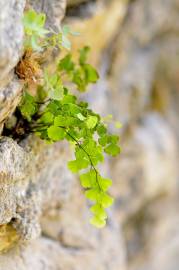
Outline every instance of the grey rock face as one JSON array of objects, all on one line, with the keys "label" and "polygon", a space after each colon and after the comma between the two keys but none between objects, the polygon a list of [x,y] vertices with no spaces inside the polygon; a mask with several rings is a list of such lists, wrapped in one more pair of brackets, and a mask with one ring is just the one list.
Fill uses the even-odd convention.
[{"label": "grey rock face", "polygon": [[[141,122],[133,126],[131,130],[130,137],[125,141],[123,153],[118,161],[113,163],[112,177],[118,181],[114,185],[114,191],[119,199],[119,207],[118,211],[121,216],[122,220],[126,219],[132,214],[140,210],[141,207],[146,204],[147,201],[150,201],[163,194],[168,194],[170,195],[174,193],[176,189],[176,181],[178,173],[176,164],[177,158],[176,139],[167,122],[159,114],[151,114],[142,118]],[[130,170],[126,169],[130,167]]]},{"label": "grey rock face", "polygon": [[[86,269],[89,270],[93,269],[98,270],[106,269],[101,266],[105,261],[105,265],[111,265],[110,268],[115,270],[114,264],[121,268],[125,270],[119,259],[120,255],[114,253],[112,248],[106,246],[106,249],[103,249],[103,253],[101,253],[99,248],[95,251],[87,248],[88,249],[83,250],[62,246],[56,242],[43,237],[39,239],[31,242],[31,245],[24,247],[23,246],[18,249],[18,248],[11,251],[7,254],[0,257],[0,269],[4,270],[8,269],[15,270],[19,269],[26,270],[36,269],[40,270],[49,269],[56,270],[60,269],[71,270],[75,269],[82,270]],[[101,237],[101,244],[107,241],[108,237]],[[108,261],[109,257],[111,257],[112,261]],[[110,247],[110,241],[109,244]]]},{"label": "grey rock face", "polygon": [[23,41],[23,28],[21,20],[25,4],[25,0],[1,0],[0,3],[0,81],[6,77],[11,70],[12,70],[19,60],[20,55]]},{"label": "grey rock face", "polygon": [[40,194],[35,190],[31,191],[30,180],[31,171],[33,164],[31,158],[31,154],[26,152],[11,139],[4,137],[0,139],[0,202],[1,206],[0,211],[0,221],[1,225],[8,223],[13,219],[15,219],[14,225],[19,232],[20,236],[22,240],[27,240],[35,238],[39,235],[40,231],[40,227],[38,218],[40,214]]},{"label": "grey rock face", "polygon": [[[173,48],[178,46],[178,37],[176,41],[177,34],[179,27],[177,20],[178,1],[172,0],[173,1],[167,0],[163,2],[162,0],[152,1],[143,0],[134,2],[129,5],[128,13],[123,25],[122,30],[116,39],[113,52],[111,68],[111,96],[112,108],[116,117],[120,116],[122,123],[125,125],[138,119],[149,105],[152,94],[155,77],[156,67],[164,64],[160,62],[163,49],[166,59],[168,56],[168,64],[166,62],[166,67],[170,62],[169,55],[174,53],[176,56],[176,49]],[[168,17],[168,11],[173,16]],[[175,37],[174,41],[170,37]]]},{"label": "grey rock face", "polygon": [[2,124],[6,118],[10,116],[14,111],[20,100],[20,97],[22,88],[22,84],[20,84],[18,80],[14,78],[7,85],[2,87],[0,85],[0,124]]},{"label": "grey rock face", "polygon": [[11,219],[11,218],[15,217],[16,213],[17,198],[23,194],[26,188],[27,184],[26,179],[27,167],[30,160],[28,154],[23,151],[12,139],[2,138],[0,141],[0,194],[1,192],[0,199],[0,206],[1,204],[0,213],[0,223],[3,224],[8,223]]},{"label": "grey rock face", "polygon": [[3,121],[13,112],[19,101],[19,97],[22,86],[14,77],[12,70],[15,66],[19,60],[22,50],[23,38],[23,34],[22,17],[25,4],[25,0],[10,0],[6,1],[2,0],[0,3],[0,132],[1,130]]}]

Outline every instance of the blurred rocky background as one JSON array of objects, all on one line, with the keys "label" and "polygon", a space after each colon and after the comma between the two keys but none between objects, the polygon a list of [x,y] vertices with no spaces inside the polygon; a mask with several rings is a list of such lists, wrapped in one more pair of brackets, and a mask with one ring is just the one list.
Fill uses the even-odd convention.
[{"label": "blurred rocky background", "polygon": [[49,27],[60,27],[60,22],[68,24],[82,34],[78,37],[73,38],[73,50],[74,54],[82,45],[91,45],[91,62],[99,69],[101,77],[100,82],[84,95],[94,109],[104,116],[111,112],[116,119],[120,120],[123,126],[120,132],[122,151],[120,157],[114,160],[109,160],[104,169],[113,179],[114,183],[111,192],[115,198],[115,205],[109,212],[110,219],[106,228],[99,231],[88,225],[88,207],[78,181],[66,168],[66,163],[72,154],[66,144],[58,143],[53,146],[48,146],[36,138],[30,137],[19,144],[6,136],[0,139],[0,270],[140,270],[179,270],[179,178],[178,154],[179,142],[179,18],[179,0],[48,0],[0,0],[0,127],[2,131],[4,123],[18,105],[22,91],[22,85],[14,73],[14,68],[22,54],[23,30],[21,19],[25,6],[47,13]]}]

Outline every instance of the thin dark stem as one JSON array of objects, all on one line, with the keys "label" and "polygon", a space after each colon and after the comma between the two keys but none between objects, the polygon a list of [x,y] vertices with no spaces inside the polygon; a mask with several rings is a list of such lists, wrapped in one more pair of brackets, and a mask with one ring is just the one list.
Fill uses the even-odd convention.
[{"label": "thin dark stem", "polygon": [[[90,155],[81,145],[77,139],[66,130],[66,127],[62,126],[59,127],[62,128],[63,128],[68,136],[74,141],[75,141],[79,148],[81,148],[83,151],[87,156],[90,162],[91,167],[92,167],[95,172],[96,176],[96,181],[100,190],[102,190],[99,183],[98,176],[98,172],[94,165]],[[39,130],[40,131],[45,130],[51,125],[45,125],[45,127],[42,123],[42,127],[40,123],[34,126],[32,126],[31,130],[34,131],[34,132]]]},{"label": "thin dark stem", "polygon": [[83,148],[76,138],[72,136],[69,132],[65,130],[67,134],[68,136],[69,134],[69,138],[70,137],[75,141],[79,148],[81,148],[86,154],[87,155],[90,162],[91,166],[95,172],[96,176],[96,181],[100,190],[101,190],[101,189],[98,178],[98,172],[94,165],[90,156],[87,151]]}]

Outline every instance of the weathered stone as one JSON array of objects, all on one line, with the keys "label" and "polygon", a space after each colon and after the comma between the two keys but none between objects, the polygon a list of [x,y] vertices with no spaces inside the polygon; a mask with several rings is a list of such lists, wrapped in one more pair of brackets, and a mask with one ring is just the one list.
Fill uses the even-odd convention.
[{"label": "weathered stone", "polygon": [[128,241],[128,246],[130,250],[129,263],[129,270],[147,270],[152,269],[157,270],[159,266],[165,270],[173,269],[171,270],[177,270],[179,261],[178,258],[178,248],[179,244],[178,229],[179,220],[178,219],[177,209],[178,199],[171,196],[169,197],[163,196],[146,204],[143,214],[138,216],[133,216],[129,221],[126,227],[126,233]]},{"label": "weathered stone", "polygon": [[22,87],[18,81],[14,78],[12,70],[15,66],[19,60],[19,58],[22,52],[23,36],[23,28],[21,18],[22,20],[23,11],[25,4],[25,0],[16,1],[18,0],[10,0],[6,1],[2,0],[0,3],[0,133],[1,131],[3,122],[6,118],[9,115],[13,112],[19,101],[19,95]]},{"label": "weathered stone", "polygon": [[19,236],[16,231],[12,225],[13,224],[7,224],[5,225],[0,225],[0,253],[5,252],[6,252],[11,248],[16,245],[19,239]]},{"label": "weathered stone", "polygon": [[[171,53],[172,53],[175,43],[178,44],[178,41],[170,41],[172,36],[176,37],[175,33],[177,33],[179,28],[176,11],[178,4],[175,0],[167,0],[164,5],[162,0],[152,1],[148,5],[148,1],[145,0],[141,1],[136,1],[130,4],[126,19],[122,27],[122,30],[116,39],[116,42],[113,48],[112,58],[110,71],[111,83],[111,106],[116,117],[119,115],[122,123],[127,124],[132,121],[135,121],[143,112],[149,104],[152,93],[153,84],[155,77],[156,66],[160,60],[162,48],[171,46]],[[174,16],[168,17],[168,12]],[[165,49],[165,56],[170,55],[171,54],[167,54]]]},{"label": "weathered stone", "polygon": [[14,79],[10,82],[4,87],[0,87],[0,125],[2,125],[6,118],[10,116],[14,111],[20,100],[21,90],[22,90],[22,86],[17,79]]},{"label": "weathered stone", "polygon": [[126,139],[123,143],[123,151],[118,161],[113,163],[112,172],[113,179],[115,179],[114,190],[114,194],[119,200],[116,206],[120,208],[118,210],[123,220],[124,220],[135,212],[140,211],[140,208],[148,201],[150,201],[163,194],[171,194],[175,191],[178,172],[176,163],[177,159],[177,151],[176,146],[177,144],[175,136],[170,129],[170,127],[162,117],[156,114],[152,114],[147,116],[146,116],[137,124],[132,127],[130,132],[126,135]]},{"label": "weathered stone", "polygon": [[1,192],[0,201],[1,208],[0,213],[0,224],[4,224],[10,221],[15,216],[16,208],[16,204],[17,198],[23,194],[27,188],[28,182],[26,182],[27,173],[28,173],[27,167],[30,160],[28,154],[26,153],[12,139],[6,138],[1,138],[0,141],[0,194]]},{"label": "weathered stone", "polygon": [[[89,270],[93,269],[104,270],[109,264],[111,270],[116,270],[116,265],[120,269],[125,270],[124,262],[122,256],[122,246],[118,246],[120,242],[116,239],[111,238],[111,233],[106,232],[105,230],[105,234],[99,235],[100,239],[100,246],[97,247],[97,249],[91,249],[89,246],[84,249],[80,249],[61,245],[58,242],[42,237],[38,240],[32,241],[30,245],[22,246],[11,251],[6,254],[0,256],[0,269],[4,270],[8,269],[15,270],[20,270],[18,269],[26,270],[39,269],[37,270],[52,269],[54,270],[59,269],[71,270],[76,269],[82,270],[86,269]],[[120,253],[116,253],[116,251],[121,249]]]},{"label": "weathered stone", "polygon": [[25,0],[1,0],[0,3],[0,81],[3,80],[14,67],[17,63],[19,59],[21,52],[23,40],[23,28],[21,20],[25,4]]},{"label": "weathered stone", "polygon": [[[89,18],[82,20],[78,17],[74,19],[67,18],[66,22],[70,25],[72,29],[80,33],[80,36],[76,37],[72,37],[73,53],[83,46],[88,45],[92,48],[90,55],[90,62],[96,65],[99,64],[101,53],[109,44],[112,40],[115,35],[116,31],[119,31],[120,24],[124,17],[126,13],[127,5],[124,1],[112,0],[109,2],[97,2],[94,11],[95,11],[93,16]],[[97,33],[96,31],[97,28]]]}]

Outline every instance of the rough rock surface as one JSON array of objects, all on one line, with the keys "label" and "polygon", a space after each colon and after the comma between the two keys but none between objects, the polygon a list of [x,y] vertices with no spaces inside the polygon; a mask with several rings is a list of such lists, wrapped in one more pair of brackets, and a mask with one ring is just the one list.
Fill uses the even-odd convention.
[{"label": "rough rock surface", "polygon": [[[163,194],[172,194],[176,191],[177,184],[176,180],[178,175],[177,164],[177,158],[176,139],[168,124],[160,115],[153,113],[142,118],[140,122],[133,126],[130,131],[128,136],[123,145],[124,148],[118,161],[112,163],[112,175],[116,182],[114,185],[114,195],[119,199],[116,205],[121,216],[122,220],[126,218],[140,210],[141,206],[146,204],[146,202],[150,201]],[[135,162],[133,161],[135,156]]]},{"label": "rough rock surface", "polygon": [[25,4],[25,0],[13,0],[5,1],[7,0],[2,0],[0,3],[0,11],[1,9],[0,18],[0,34],[1,32],[0,41],[0,76],[0,80],[1,80],[6,77],[8,73],[12,70],[19,60],[23,39],[23,28],[21,20]]},{"label": "rough rock surface", "polygon": [[16,205],[16,201],[18,197],[25,189],[26,185],[25,180],[28,172],[27,167],[30,160],[28,156],[12,139],[6,138],[2,138],[0,141],[0,161],[1,159],[0,166],[0,186],[1,184],[0,193],[1,191],[0,200],[1,200],[0,223],[3,224],[8,223],[15,214]]},{"label": "rough rock surface", "polygon": [[0,0],[0,124],[2,129],[4,120],[11,115],[19,101],[22,87],[13,70],[18,61],[22,51],[23,31],[21,20],[24,8],[31,6],[37,10],[47,12],[48,26],[58,28],[64,15],[66,5],[70,6],[64,21],[70,24],[73,29],[81,32],[81,36],[73,40],[74,51],[83,45],[89,44],[92,48],[90,61],[99,67],[101,75],[99,83],[85,96],[95,109],[102,114],[113,113],[123,124],[121,131],[122,154],[117,160],[108,163],[104,170],[109,172],[114,180],[114,185],[111,191],[116,199],[115,206],[109,210],[109,223],[103,231],[97,231],[88,224],[88,206],[85,200],[78,180],[67,170],[66,163],[72,155],[66,144],[47,145],[34,137],[30,137],[19,144],[9,138],[0,137],[0,253],[0,270],[45,270],[81,270],[85,269],[90,270],[178,270],[179,263],[178,256],[179,238],[178,219],[178,149],[179,127],[178,118],[179,108],[178,76],[179,66],[178,62],[179,44],[178,33],[179,29],[178,16],[179,0],[144,0],[126,1],[118,0],[104,1],[62,0],[46,1]]},{"label": "rough rock surface", "polygon": [[21,0],[19,1],[15,0],[11,0],[7,1],[2,0],[0,3],[0,131],[2,128],[2,124],[5,119],[13,112],[19,101],[19,96],[22,86],[16,79],[12,71],[15,66],[18,62],[21,54],[23,41],[23,28],[21,19],[22,17],[23,11],[25,4],[25,0]]}]

